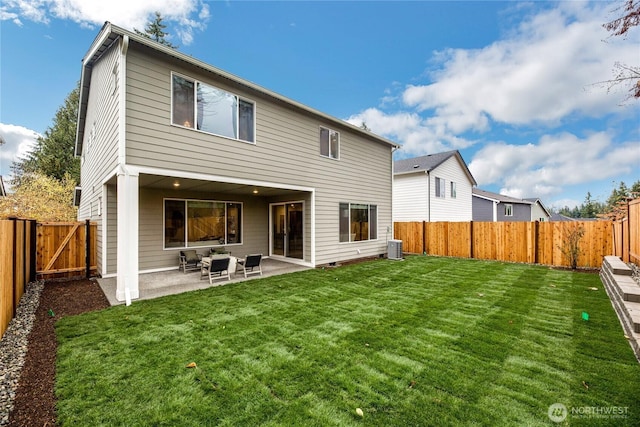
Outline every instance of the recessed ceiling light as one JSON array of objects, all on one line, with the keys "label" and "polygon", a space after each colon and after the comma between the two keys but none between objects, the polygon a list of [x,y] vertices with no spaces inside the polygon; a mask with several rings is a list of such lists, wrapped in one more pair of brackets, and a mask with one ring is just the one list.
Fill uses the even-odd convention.
[{"label": "recessed ceiling light", "polygon": [[254,189],[253,192],[253,194],[258,194],[259,191],[256,189]]},{"label": "recessed ceiling light", "polygon": [[173,184],[173,186],[177,188],[178,187],[180,186],[180,183],[177,181],[176,180]]}]

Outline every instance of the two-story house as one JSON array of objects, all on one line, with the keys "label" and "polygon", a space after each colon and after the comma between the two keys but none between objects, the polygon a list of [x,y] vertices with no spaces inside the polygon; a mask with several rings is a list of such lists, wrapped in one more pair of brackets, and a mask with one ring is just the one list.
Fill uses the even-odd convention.
[{"label": "two-story house", "polygon": [[393,206],[393,216],[394,222],[402,222],[425,221],[429,222],[446,221],[460,222],[472,220],[472,189],[477,184],[458,150],[455,150],[418,157],[394,161]]},{"label": "two-story house", "polygon": [[117,277],[116,299],[138,298],[138,274],[177,269],[179,250],[192,247],[203,253],[220,246],[240,257],[253,253],[311,266],[385,253],[387,240],[392,238],[392,153],[399,145],[226,72],[176,50],[106,22],[82,62],[76,155],[81,157],[81,198],[77,217],[98,222],[98,272],[104,277]]},{"label": "two-story house", "polygon": [[473,221],[487,221],[491,222],[504,221],[549,221],[551,217],[551,213],[538,198],[521,199],[479,189],[474,187],[473,192]]}]

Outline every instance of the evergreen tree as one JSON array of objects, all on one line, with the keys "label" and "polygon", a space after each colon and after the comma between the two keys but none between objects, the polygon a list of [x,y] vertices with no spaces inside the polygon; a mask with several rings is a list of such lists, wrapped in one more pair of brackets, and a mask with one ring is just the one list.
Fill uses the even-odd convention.
[{"label": "evergreen tree", "polygon": [[75,156],[74,150],[79,99],[79,85],[66,97],[63,105],[58,109],[53,120],[53,125],[46,130],[43,136],[38,137],[34,149],[25,156],[12,164],[13,177],[12,183],[15,190],[19,188],[23,181],[29,176],[36,173],[62,181],[67,173],[77,186],[80,176],[80,161]]},{"label": "evergreen tree", "polygon": [[619,186],[613,189],[611,194],[605,203],[598,202],[593,200],[590,192],[588,192],[584,202],[580,205],[573,208],[566,206],[560,209],[558,213],[565,216],[573,218],[594,218],[599,216],[611,219],[621,218],[626,210],[626,202],[630,199],[640,198],[640,180],[638,180],[629,188],[624,182],[620,182]]},{"label": "evergreen tree", "polygon": [[591,218],[595,217],[595,209],[593,200],[590,192],[588,192],[586,198],[585,196],[585,200],[581,206],[580,213],[580,218]]},{"label": "evergreen tree", "polygon": [[607,208],[610,209],[614,207],[621,201],[626,201],[627,197],[629,197],[630,192],[625,183],[621,181],[617,189],[614,188],[611,194],[607,200]]},{"label": "evergreen tree", "polygon": [[627,204],[630,199],[640,198],[640,180],[634,183],[631,188],[628,188],[624,182],[620,183],[618,188],[613,190],[607,201],[604,214],[603,216],[609,219],[615,220],[619,220],[627,216]]},{"label": "evergreen tree", "polygon": [[162,22],[163,18],[159,12],[155,12],[155,19],[147,24],[144,31],[140,31],[134,28],[134,31],[138,34],[167,46],[174,49],[179,48],[166,40],[166,36],[168,36],[168,33],[164,31],[166,25]]}]

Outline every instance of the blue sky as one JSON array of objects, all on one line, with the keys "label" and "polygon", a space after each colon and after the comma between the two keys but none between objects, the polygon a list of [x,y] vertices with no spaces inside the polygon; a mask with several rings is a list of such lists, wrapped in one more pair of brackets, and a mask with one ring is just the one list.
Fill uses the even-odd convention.
[{"label": "blue sky", "polygon": [[600,25],[612,19],[617,2],[519,2],[355,1],[315,2],[299,1],[273,2],[177,0],[113,0],[105,3],[80,0],[4,0],[0,6],[0,134],[7,143],[0,148],[0,175],[9,176],[12,160],[29,149],[35,137],[52,125],[55,113],[80,78],[81,60],[106,19],[127,29],[142,29],[156,10],[162,14],[172,41],[183,52],[316,109],[358,125],[364,121],[371,130],[403,145],[396,158],[408,158],[458,148],[481,188],[517,197],[539,197],[549,206],[577,205],[589,193],[603,202],[622,180],[629,185],[640,178],[640,102],[625,100],[627,89],[595,84],[612,78],[615,62],[640,65],[640,27],[625,38],[610,38]]}]

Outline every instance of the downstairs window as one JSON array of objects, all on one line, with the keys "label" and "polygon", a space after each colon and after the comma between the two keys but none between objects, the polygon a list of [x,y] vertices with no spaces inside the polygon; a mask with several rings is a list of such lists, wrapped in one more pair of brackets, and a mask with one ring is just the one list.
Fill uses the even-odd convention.
[{"label": "downstairs window", "polygon": [[200,200],[170,199],[164,199],[164,248],[204,247],[242,243],[241,237],[242,217],[242,204],[233,202]]},{"label": "downstairs window", "polygon": [[377,205],[345,203],[340,203],[339,208],[339,242],[348,242],[369,240],[373,240],[377,239]]}]

